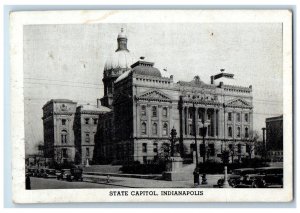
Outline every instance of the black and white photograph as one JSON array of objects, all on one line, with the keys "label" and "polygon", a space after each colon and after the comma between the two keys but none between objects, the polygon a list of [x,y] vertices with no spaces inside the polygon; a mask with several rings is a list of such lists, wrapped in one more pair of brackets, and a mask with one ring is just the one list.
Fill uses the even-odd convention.
[{"label": "black and white photograph", "polygon": [[[285,38],[286,24],[278,21],[216,21],[212,22],[198,21],[185,22],[180,19],[169,22],[153,20],[143,22],[143,17],[139,22],[122,20],[123,16],[114,11],[100,12],[101,18],[118,16],[112,21],[104,22],[86,18],[86,23],[56,23],[23,24],[22,29],[22,75],[18,77],[22,82],[23,111],[16,114],[23,114],[24,136],[19,149],[24,149],[22,159],[18,161],[20,179],[26,192],[37,193],[46,190],[62,190],[78,189],[87,190],[92,189],[107,190],[107,197],[129,196],[133,199],[142,196],[158,197],[179,196],[205,196],[205,190],[229,191],[237,196],[242,191],[252,193],[254,199],[259,199],[263,190],[270,194],[287,190],[291,193],[281,200],[291,200],[292,170],[292,149],[291,106],[291,70],[284,69],[291,61],[285,54],[291,38]],[[137,11],[131,13],[140,16],[165,16],[163,11]],[[287,20],[291,21],[289,11],[277,11]],[[191,13],[191,19],[198,15]],[[276,10],[271,14],[276,17]],[[188,11],[184,16],[189,17]]]}]

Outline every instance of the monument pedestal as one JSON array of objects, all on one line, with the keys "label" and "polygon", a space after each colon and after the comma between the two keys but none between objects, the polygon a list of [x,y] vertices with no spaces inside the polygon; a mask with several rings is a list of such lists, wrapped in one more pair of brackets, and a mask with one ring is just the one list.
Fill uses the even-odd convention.
[{"label": "monument pedestal", "polygon": [[174,156],[176,157],[170,157],[169,161],[167,163],[167,171],[163,173],[163,177],[165,180],[172,181],[180,181],[189,180],[189,175],[188,175],[184,172],[182,170],[183,159],[179,156]]}]

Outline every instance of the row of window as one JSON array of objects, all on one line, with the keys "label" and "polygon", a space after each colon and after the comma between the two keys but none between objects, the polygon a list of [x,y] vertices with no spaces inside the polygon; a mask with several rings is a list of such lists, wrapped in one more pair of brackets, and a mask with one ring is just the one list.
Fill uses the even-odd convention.
[{"label": "row of window", "polygon": [[[68,158],[68,149],[67,148],[63,148],[62,151],[62,157],[64,158]],[[85,154],[86,152],[86,157],[89,157],[90,155],[90,148],[88,147],[86,147],[86,151]]]},{"label": "row of window", "polygon": [[[232,128],[230,125],[228,128],[228,137],[233,137],[233,133]],[[241,137],[241,129],[242,128],[238,127],[236,129],[236,137]],[[244,132],[245,136],[244,134],[245,138],[247,138],[249,137],[249,131],[248,127],[245,127]]]},{"label": "row of window", "polygon": [[[236,120],[237,122],[241,122],[241,113],[235,113],[236,115]],[[231,121],[234,119],[232,119],[233,117],[233,113],[232,112],[228,112],[228,118],[227,116],[228,119],[226,120]],[[249,122],[249,115],[250,114],[246,113],[244,115],[244,120],[245,122]]]},{"label": "row of window", "polygon": [[[61,122],[61,123],[64,127],[66,124],[66,119],[62,119]],[[85,124],[89,124],[90,122],[90,118],[85,118]],[[91,119],[93,120],[93,124],[97,124],[98,123],[98,119],[96,118]]]},{"label": "row of window", "polygon": [[[66,130],[62,130],[61,133],[61,142],[62,144],[66,144],[68,140],[67,139],[67,135],[68,135]],[[89,143],[90,141],[90,134],[91,133],[87,132],[85,134],[85,142]],[[94,133],[95,135],[95,132]]]},{"label": "row of window", "polygon": [[[157,117],[158,115],[158,111],[157,106],[152,106],[151,111],[152,118],[153,117]],[[144,105],[142,105],[141,108],[141,116],[146,116],[147,114],[147,107]],[[164,117],[168,117],[168,111],[167,107],[163,107],[162,112],[162,116]]]},{"label": "row of window", "polygon": [[[92,118],[93,122],[93,124],[97,125],[96,124],[98,123],[98,119],[96,118]],[[85,124],[89,124],[90,122],[90,118],[85,118]]]},{"label": "row of window", "polygon": [[[210,136],[214,136],[213,134],[212,127],[211,125],[207,125],[207,131],[205,135]],[[189,135],[194,136],[194,126],[193,124],[189,124]],[[199,131],[198,131],[200,136],[203,136],[202,132],[203,133],[201,129],[203,128],[199,127]]]},{"label": "row of window", "polygon": [[[147,124],[146,122],[142,122],[141,127],[141,134],[143,135],[147,135]],[[168,125],[167,123],[163,123],[162,131],[162,135],[165,136],[169,135],[168,134]],[[153,123],[152,126],[152,135],[157,135],[158,133],[158,125],[157,123]]]},{"label": "row of window", "polygon": [[[147,143],[143,143],[142,146],[142,152],[147,153],[148,149],[147,148]],[[157,143],[153,143],[153,152],[156,153],[158,152],[158,144]]]}]

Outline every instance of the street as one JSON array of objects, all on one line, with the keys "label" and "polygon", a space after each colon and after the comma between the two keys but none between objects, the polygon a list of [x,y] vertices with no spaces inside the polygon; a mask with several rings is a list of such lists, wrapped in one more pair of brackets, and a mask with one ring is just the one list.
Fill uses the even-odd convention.
[{"label": "street", "polygon": [[49,179],[41,178],[31,177],[31,189],[69,189],[74,188],[78,189],[87,188],[119,188],[123,186],[112,186],[104,184],[87,182],[73,182],[65,181],[54,179]]},{"label": "street", "polygon": [[[108,182],[106,176],[102,175],[83,175],[83,182],[76,181],[72,182],[67,181],[63,180],[51,179],[31,177],[31,189],[57,189],[80,188],[193,188],[194,186],[193,180],[185,181],[171,181],[148,179],[137,178],[121,177],[110,177]],[[204,185],[199,185],[198,188],[212,188],[216,186],[217,180],[223,175],[207,175],[208,184]]]}]

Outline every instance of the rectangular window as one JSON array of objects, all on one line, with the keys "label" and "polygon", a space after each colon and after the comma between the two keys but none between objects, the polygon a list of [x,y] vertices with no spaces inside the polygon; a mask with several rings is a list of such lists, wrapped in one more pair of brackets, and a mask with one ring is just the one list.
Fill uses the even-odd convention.
[{"label": "rectangular window", "polygon": [[215,154],[215,149],[214,144],[209,144],[209,146],[208,144],[209,148],[210,154],[209,152],[210,156],[214,156]]},{"label": "rectangular window", "polygon": [[232,127],[230,127],[232,126],[228,127],[228,136],[231,137],[232,137]]},{"label": "rectangular window", "polygon": [[66,119],[62,119],[62,125],[66,125]]},{"label": "rectangular window", "polygon": [[189,126],[189,131],[190,135],[194,135],[193,132],[194,132],[193,129],[193,125],[191,123]]},{"label": "rectangular window", "polygon": [[85,124],[89,124],[89,118],[85,118]]},{"label": "rectangular window", "polygon": [[67,149],[62,149],[62,152],[63,158],[68,158],[68,156]]},{"label": "rectangular window", "polygon": [[240,113],[237,113],[236,116],[236,121],[239,122],[240,122]]},{"label": "rectangular window", "polygon": [[156,153],[158,152],[158,145],[159,144],[155,143],[153,145],[153,152]]},{"label": "rectangular window", "polygon": [[61,137],[61,143],[67,143],[67,135],[66,134],[62,134]]},{"label": "rectangular window", "polygon": [[232,113],[230,112],[228,112],[228,121],[232,121]]},{"label": "rectangular window", "polygon": [[245,114],[244,117],[245,118],[245,122],[248,122],[249,118],[248,119],[248,114]]},{"label": "rectangular window", "polygon": [[143,156],[143,163],[146,164],[147,164],[147,156]]},{"label": "rectangular window", "polygon": [[238,153],[241,153],[241,144],[238,144]]},{"label": "rectangular window", "polygon": [[165,106],[163,109],[163,117],[167,117],[168,113],[167,108]]},{"label": "rectangular window", "polygon": [[89,148],[86,148],[86,156],[89,157],[90,153],[90,152]]},{"label": "rectangular window", "polygon": [[89,133],[85,133],[85,142],[90,142],[90,134]]},{"label": "rectangular window", "polygon": [[199,149],[200,147],[200,157],[203,157],[205,154],[205,148],[204,144],[200,144]]},{"label": "rectangular window", "polygon": [[142,146],[142,152],[147,152],[147,143],[143,143]]},{"label": "rectangular window", "polygon": [[143,105],[141,107],[141,114],[142,116],[146,116],[146,107],[147,106]]},{"label": "rectangular window", "polygon": [[146,135],[147,133],[147,126],[145,122],[144,121],[141,125],[141,134]]},{"label": "rectangular window", "polygon": [[157,108],[158,107],[154,106],[152,108],[152,117],[157,117]]},{"label": "rectangular window", "polygon": [[97,125],[98,120],[99,119],[94,118],[93,120],[95,125],[96,123]]},{"label": "rectangular window", "polygon": [[251,149],[251,146],[247,144],[246,147],[246,152],[249,153],[250,153]]},{"label": "rectangular window", "polygon": [[209,124],[207,127],[208,132],[208,136],[211,136],[212,134],[211,130],[211,126]]}]

